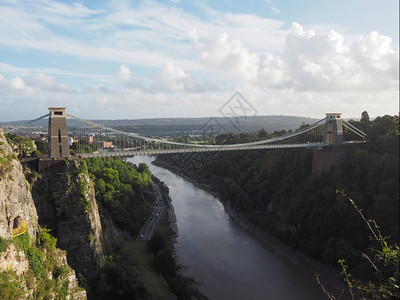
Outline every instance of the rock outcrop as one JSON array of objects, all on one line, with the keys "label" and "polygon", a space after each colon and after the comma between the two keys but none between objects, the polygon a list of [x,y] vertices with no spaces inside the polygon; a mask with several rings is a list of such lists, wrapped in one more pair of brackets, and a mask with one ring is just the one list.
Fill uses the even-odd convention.
[{"label": "rock outcrop", "polygon": [[95,199],[95,192],[93,184],[89,177],[85,162],[78,159],[66,159],[64,167],[56,173],[43,173],[34,183],[32,189],[33,198],[38,211],[40,224],[49,226],[58,240],[58,247],[67,251],[68,261],[75,270],[83,275],[89,280],[98,276],[99,266],[100,261],[103,255],[103,249],[101,241],[103,235],[102,228],[98,206]]},{"label": "rock outcrop", "polygon": [[[22,166],[7,142],[2,129],[0,127],[0,275],[0,287],[6,286],[7,288],[1,291],[3,296],[18,299],[34,298],[45,290],[46,297],[54,298],[61,293],[68,299],[86,299],[86,292],[78,286],[78,282],[74,271],[68,266],[65,252],[53,247],[48,250],[44,248],[36,248],[37,236],[39,231],[37,211],[31,194],[29,185],[22,171]],[[23,248],[19,243],[24,235],[25,246],[29,251]],[[51,282],[55,284],[46,288],[40,285]],[[40,266],[43,271],[40,275],[35,273]],[[48,269],[49,265],[53,268]]]},{"label": "rock outcrop", "polygon": [[37,212],[29,189],[29,185],[25,179],[22,171],[22,167],[20,163],[7,142],[2,129],[0,127],[0,237],[7,239],[12,238],[12,229],[20,224],[21,220],[26,222],[27,230],[32,237],[36,237],[38,219]]}]

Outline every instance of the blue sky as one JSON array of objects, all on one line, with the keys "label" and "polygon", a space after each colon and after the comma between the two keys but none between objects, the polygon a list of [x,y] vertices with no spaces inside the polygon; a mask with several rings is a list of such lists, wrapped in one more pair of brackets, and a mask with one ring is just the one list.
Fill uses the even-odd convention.
[{"label": "blue sky", "polygon": [[292,115],[322,118],[326,112],[342,112],[344,117],[358,118],[365,109],[371,117],[386,114],[397,114],[399,110],[399,63],[398,0],[306,1],[295,0],[213,1],[127,1],[122,0],[106,1],[0,0],[0,122],[33,118],[45,114],[50,106],[65,106],[70,114],[89,119],[103,118],[107,119],[220,116],[219,110],[238,90],[256,110],[259,115]]}]

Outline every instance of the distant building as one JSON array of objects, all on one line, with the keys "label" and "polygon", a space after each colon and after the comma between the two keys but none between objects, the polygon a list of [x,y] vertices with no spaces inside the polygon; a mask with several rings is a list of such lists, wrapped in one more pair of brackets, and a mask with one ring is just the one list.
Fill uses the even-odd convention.
[{"label": "distant building", "polygon": [[110,149],[114,148],[114,146],[112,142],[103,141],[99,141],[98,144],[99,148],[102,149]]},{"label": "distant building", "polygon": [[82,136],[80,137],[79,138],[80,142],[83,143],[92,144],[93,142],[93,136]]}]

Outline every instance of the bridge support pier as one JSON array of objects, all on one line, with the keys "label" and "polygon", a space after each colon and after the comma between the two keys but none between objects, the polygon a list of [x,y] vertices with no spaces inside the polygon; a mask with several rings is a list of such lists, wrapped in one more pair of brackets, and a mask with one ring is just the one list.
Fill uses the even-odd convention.
[{"label": "bridge support pier", "polygon": [[68,135],[66,119],[65,108],[57,107],[50,107],[49,110],[48,139],[49,154],[50,158],[60,159],[69,157],[69,152]]},{"label": "bridge support pier", "polygon": [[359,145],[332,145],[321,149],[313,149],[312,174],[319,175],[327,174],[334,165],[342,165],[345,161],[349,154],[359,147]]},{"label": "bridge support pier", "polygon": [[354,147],[348,145],[344,146],[343,143],[343,128],[342,124],[341,113],[326,113],[326,117],[324,137],[324,144],[329,144],[329,146],[322,149],[313,149],[312,173],[317,175],[326,174],[330,170],[332,166],[337,165],[342,165],[345,161],[349,153],[353,151]]}]

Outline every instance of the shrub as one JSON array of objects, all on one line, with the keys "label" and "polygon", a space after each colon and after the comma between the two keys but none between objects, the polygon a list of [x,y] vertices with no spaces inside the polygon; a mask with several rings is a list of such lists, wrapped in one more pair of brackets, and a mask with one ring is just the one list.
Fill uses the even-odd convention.
[{"label": "shrub", "polygon": [[8,272],[1,272],[0,275],[0,299],[17,299],[21,298],[23,294],[21,290],[19,284],[20,286],[19,281],[15,280],[16,276],[15,272],[10,271],[6,271]]},{"label": "shrub", "polygon": [[1,236],[0,239],[0,253],[4,252],[6,250],[8,243],[8,241],[7,240],[2,238]]},{"label": "shrub", "polygon": [[23,250],[28,260],[30,269],[34,272],[36,279],[43,279],[46,275],[46,269],[44,259],[44,254],[40,252],[40,250],[35,248],[31,245],[31,241],[28,232],[23,233],[25,234],[20,235],[15,238],[15,242],[18,247]]},{"label": "shrub", "polygon": [[56,248],[57,239],[50,234],[51,229],[50,229],[43,227],[44,228],[40,228],[39,235],[39,237],[40,245],[48,250],[54,250],[55,246]]}]

